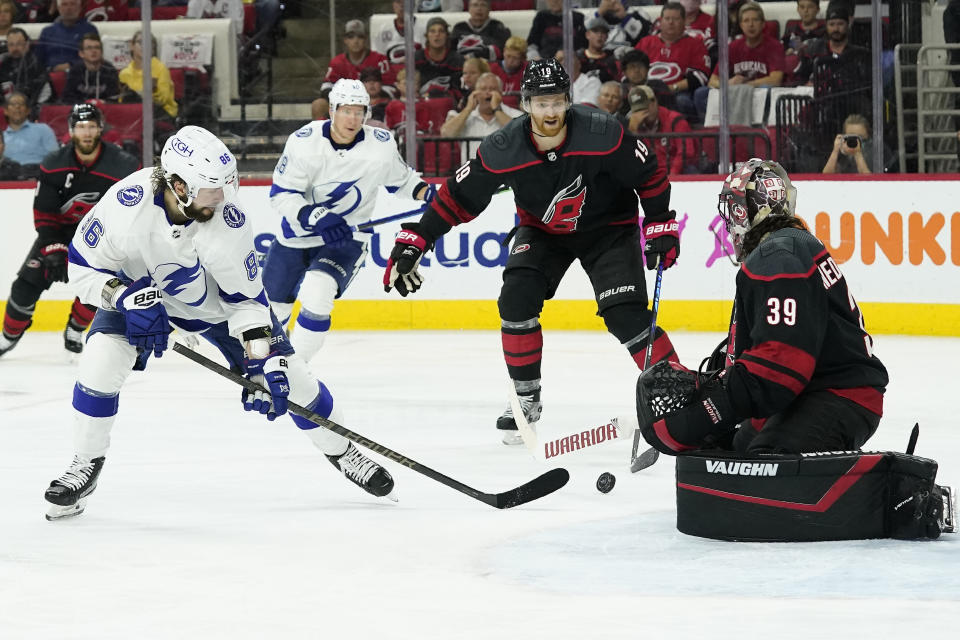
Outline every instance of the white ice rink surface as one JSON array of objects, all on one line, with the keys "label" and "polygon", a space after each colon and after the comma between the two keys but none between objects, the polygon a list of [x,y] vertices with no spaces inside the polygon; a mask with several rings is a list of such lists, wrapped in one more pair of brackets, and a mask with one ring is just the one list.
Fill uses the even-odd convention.
[{"label": "white ice rink surface", "polygon": [[[513,510],[499,511],[393,464],[400,503],[375,500],[342,478],[287,418],[272,424],[240,410],[238,388],[171,351],[131,377],[121,395],[120,416],[100,482],[82,517],[54,523],[44,521],[43,489],[72,459],[70,405],[75,368],[64,361],[60,335],[31,333],[0,362],[0,638],[178,638],[471,638],[551,639],[638,638],[955,638],[960,617],[960,534],[932,542],[874,541],[802,544],[734,544],[688,537],[676,531],[672,459],[633,476],[628,472],[629,444],[620,440],[568,459],[572,481],[558,493]],[[523,449],[500,445],[493,423],[504,406],[506,377],[497,332],[333,333],[314,365],[345,410],[345,425],[482,491],[494,493],[517,486],[546,470]],[[922,428],[917,453],[940,461],[940,484],[960,485],[960,428],[956,400],[960,340],[878,336],[877,353],[891,372],[883,422],[870,448],[903,450],[915,420]],[[544,427],[574,430],[631,410],[636,371],[622,349],[605,333],[554,333],[546,328],[544,364]],[[672,336],[684,363],[695,366],[722,336],[677,333]],[[602,496],[593,484],[606,469],[617,475],[616,489]]]}]

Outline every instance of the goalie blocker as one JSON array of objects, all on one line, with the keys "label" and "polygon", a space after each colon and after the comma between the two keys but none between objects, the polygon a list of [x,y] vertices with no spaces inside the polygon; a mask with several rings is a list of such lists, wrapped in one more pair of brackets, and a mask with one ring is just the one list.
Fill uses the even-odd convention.
[{"label": "goalie blocker", "polygon": [[950,488],[934,484],[938,466],[934,460],[895,452],[833,452],[792,455],[764,455],[750,456],[712,452],[677,456],[676,469],[677,495],[677,529],[685,534],[722,540],[782,542],[886,538],[909,539],[937,538],[940,534],[956,532],[955,498]]}]

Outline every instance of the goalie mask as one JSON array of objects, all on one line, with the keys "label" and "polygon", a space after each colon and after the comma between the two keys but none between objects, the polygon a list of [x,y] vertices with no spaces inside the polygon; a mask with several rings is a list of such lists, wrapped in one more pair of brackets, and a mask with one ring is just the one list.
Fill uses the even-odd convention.
[{"label": "goalie mask", "polygon": [[743,262],[744,239],[748,232],[763,220],[772,217],[791,217],[795,216],[796,189],[792,184],[786,171],[776,162],[753,158],[745,163],[739,170],[728,175],[724,182],[719,199],[718,209],[734,244],[737,261]]},{"label": "goalie mask", "polygon": [[330,118],[331,122],[335,121],[337,111],[340,106],[353,105],[362,106],[364,109],[364,123],[368,120],[371,114],[369,95],[364,84],[360,80],[340,79],[335,83],[330,92],[328,98],[330,109]]}]

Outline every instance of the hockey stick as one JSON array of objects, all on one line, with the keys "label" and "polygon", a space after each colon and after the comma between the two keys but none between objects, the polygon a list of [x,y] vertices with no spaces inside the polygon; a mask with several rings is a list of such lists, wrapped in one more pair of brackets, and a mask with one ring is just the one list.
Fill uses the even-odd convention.
[{"label": "hockey stick", "polygon": [[[518,487],[498,494],[485,493],[464,484],[369,439],[296,404],[289,401],[288,408],[290,413],[299,416],[348,439],[355,443],[466,495],[499,509],[507,509],[539,499],[562,488],[569,480],[568,470],[561,468],[553,469]],[[176,342],[173,350],[200,365],[242,386],[252,392],[264,390],[261,386],[194,351]]]},{"label": "hockey stick", "polygon": [[[647,369],[651,364],[661,289],[664,265],[662,258],[658,264],[654,293],[651,306],[652,316],[648,336],[648,342],[645,353],[643,371]],[[637,454],[641,437],[641,432],[639,428],[634,434],[632,449],[630,469],[631,473],[635,473],[654,464],[659,457],[659,451],[654,448],[650,448],[638,456]]]},{"label": "hockey stick", "polygon": [[354,229],[358,231],[367,231],[376,226],[423,213],[427,207],[425,203],[418,208],[369,221],[357,225]]}]

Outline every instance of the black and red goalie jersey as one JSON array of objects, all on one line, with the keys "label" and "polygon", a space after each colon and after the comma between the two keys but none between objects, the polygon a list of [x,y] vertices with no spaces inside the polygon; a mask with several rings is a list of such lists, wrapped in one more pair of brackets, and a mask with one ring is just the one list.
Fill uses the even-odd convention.
[{"label": "black and red goalie jersey", "polygon": [[655,155],[638,139],[626,131],[614,117],[591,108],[575,105],[567,111],[567,135],[561,146],[544,153],[539,152],[532,137],[529,114],[516,118],[499,131],[486,137],[479,147],[476,158],[461,167],[439,192],[420,222],[423,233],[430,238],[440,237],[453,226],[470,221],[486,209],[494,193],[503,185],[512,188],[521,226],[534,226],[554,234],[567,234],[593,230],[609,225],[638,225],[638,195],[647,220],[668,220],[671,216],[669,209],[670,184],[664,167],[659,165]]},{"label": "black and red goalie jersey", "polygon": [[72,141],[44,158],[34,201],[34,223],[41,241],[47,244],[56,242],[69,243],[80,220],[103,196],[110,187],[140,168],[140,163],[136,158],[115,145],[101,141],[99,154],[91,165],[84,165],[78,160]]},{"label": "black and red goalie jersey", "polygon": [[729,335],[728,356],[735,365],[726,370],[726,386],[736,414],[756,418],[766,418],[787,408],[802,391],[827,391],[852,401],[877,415],[882,415],[882,399],[889,378],[885,367],[873,353],[872,339],[865,329],[861,313],[838,266],[822,243],[809,231],[793,228],[776,230],[746,258],[737,276],[736,295]]}]

